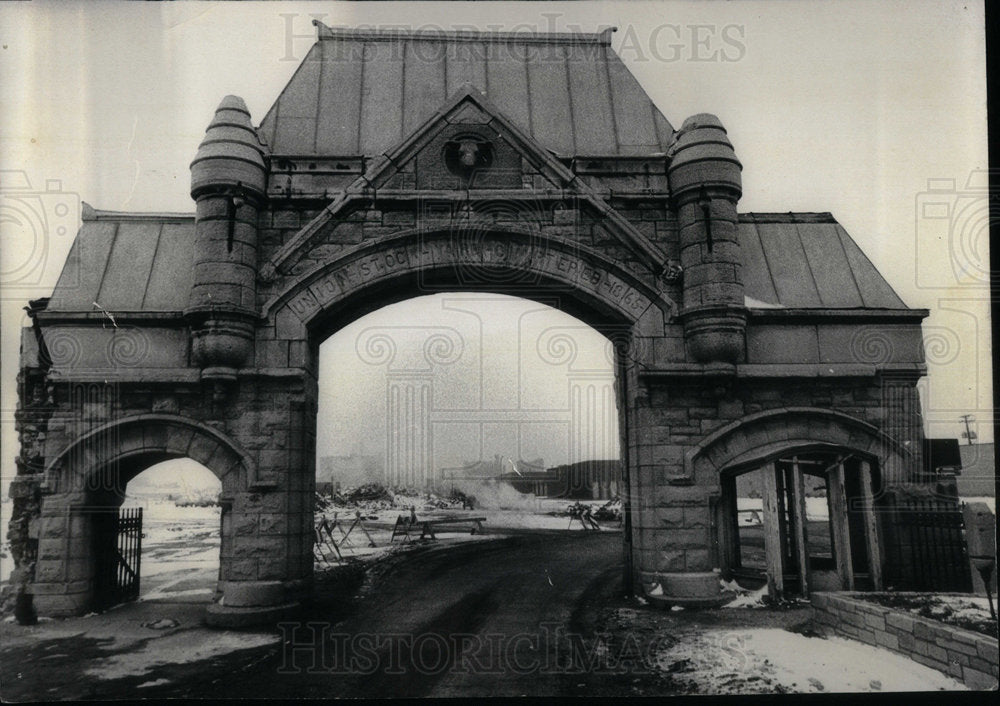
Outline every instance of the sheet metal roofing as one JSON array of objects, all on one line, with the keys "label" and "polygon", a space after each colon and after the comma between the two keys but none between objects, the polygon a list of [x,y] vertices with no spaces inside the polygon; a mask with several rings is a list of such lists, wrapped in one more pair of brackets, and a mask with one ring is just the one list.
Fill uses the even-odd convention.
[{"label": "sheet metal roofing", "polygon": [[816,308],[847,309],[854,308],[903,309],[907,307],[846,231],[828,214],[790,214],[741,214],[739,229],[743,266],[742,270],[746,296],[768,305],[791,308]]},{"label": "sheet metal roofing", "polygon": [[179,311],[185,308],[192,284],[195,235],[194,215],[166,214],[137,215],[95,211],[83,224],[73,244],[48,306],[49,311],[95,311],[100,307],[109,312],[144,311]]},{"label": "sheet metal roofing", "polygon": [[[191,284],[194,243],[194,217],[175,214],[138,215],[95,211],[85,220],[73,245],[48,307],[48,311],[96,311],[98,306],[110,312],[161,311],[180,311],[185,308]],[[842,227],[827,214],[743,214],[740,225],[745,291],[750,308],[875,309],[904,309],[908,308]]]},{"label": "sheet metal roofing", "polygon": [[399,144],[435,113],[463,84],[473,84],[502,114],[547,149],[560,156],[645,155],[665,152],[675,131],[610,46],[611,30],[596,34],[336,30],[316,22],[320,36],[261,123],[259,132],[273,155],[377,156]]}]

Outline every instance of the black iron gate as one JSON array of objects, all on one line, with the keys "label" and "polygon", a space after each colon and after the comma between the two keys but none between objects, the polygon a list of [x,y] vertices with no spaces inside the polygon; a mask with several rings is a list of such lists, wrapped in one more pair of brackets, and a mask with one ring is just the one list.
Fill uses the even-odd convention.
[{"label": "black iron gate", "polygon": [[886,560],[886,584],[898,590],[971,592],[972,588],[971,572],[964,533],[964,520],[958,501],[949,498],[931,497],[917,498],[896,498],[887,508],[889,522],[883,522],[889,551]]},{"label": "black iron gate", "polygon": [[102,520],[107,525],[97,533],[107,538],[98,554],[98,570],[95,601],[98,609],[104,609],[120,603],[137,599],[139,594],[142,529],[142,507],[137,507],[108,512]]}]

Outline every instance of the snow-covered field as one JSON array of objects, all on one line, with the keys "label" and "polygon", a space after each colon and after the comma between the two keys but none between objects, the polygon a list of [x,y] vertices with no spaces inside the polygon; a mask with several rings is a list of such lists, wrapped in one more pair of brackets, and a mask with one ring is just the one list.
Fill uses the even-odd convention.
[{"label": "snow-covered field", "polygon": [[658,666],[696,693],[712,694],[856,692],[966,690],[963,684],[937,671],[890,651],[839,637],[809,637],[777,628],[755,628],[743,630],[712,630],[689,636],[659,653],[657,657]]},{"label": "snow-covered field", "polygon": [[995,505],[995,497],[985,497],[963,497],[959,499],[964,503],[982,502],[986,504],[994,515],[996,514]]},{"label": "snow-covered field", "polygon": [[140,600],[177,600],[187,602],[209,602],[214,595],[218,578],[220,541],[220,508],[216,506],[198,507],[194,506],[180,507],[163,498],[127,498],[122,507],[143,507],[143,531],[141,563]]}]

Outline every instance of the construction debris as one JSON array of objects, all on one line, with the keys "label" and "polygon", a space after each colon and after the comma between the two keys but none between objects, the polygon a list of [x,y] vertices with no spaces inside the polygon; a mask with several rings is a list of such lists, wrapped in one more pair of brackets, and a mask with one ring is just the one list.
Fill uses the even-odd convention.
[{"label": "construction debris", "polygon": [[621,522],[622,518],[622,503],[620,497],[616,496],[595,511],[593,515],[596,520],[607,522]]}]

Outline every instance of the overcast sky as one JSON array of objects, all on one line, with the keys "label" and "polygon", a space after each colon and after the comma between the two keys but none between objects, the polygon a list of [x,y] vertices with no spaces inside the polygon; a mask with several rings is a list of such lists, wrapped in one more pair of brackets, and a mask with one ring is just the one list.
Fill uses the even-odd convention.
[{"label": "overcast sky", "polygon": [[[832,211],[909,306],[931,309],[925,324],[930,374],[921,384],[926,426],[931,436],[958,436],[960,414],[974,414],[981,440],[992,440],[992,415],[985,198],[969,177],[987,168],[984,49],[981,3],[974,2],[783,2],[473,3],[0,3],[0,185],[8,208],[14,188],[29,180],[31,193],[40,192],[53,228],[41,242],[2,234],[2,474],[12,475],[16,441],[13,424],[18,333],[27,299],[50,294],[78,224],[78,198],[104,210],[191,211],[188,167],[219,99],[231,93],[243,96],[258,124],[315,39],[311,14],[331,25],[404,25],[416,27],[589,31],[617,25],[612,45],[675,128],[694,112],[713,112],[721,118],[744,166],[741,211]],[[358,361],[357,334],[369,327],[416,320],[428,326],[486,316],[485,338],[510,338],[498,310],[513,321],[536,304],[478,303],[479,313],[454,314],[440,301],[403,304],[405,315],[371,317],[324,346],[324,376],[367,404],[324,409],[322,422],[333,427],[384,418],[385,367]],[[603,353],[600,339],[581,333],[579,366],[599,366]],[[349,453],[358,434],[326,435],[320,430],[321,451]],[[519,452],[561,462],[542,435]],[[509,368],[492,382],[501,402],[517,378]],[[369,452],[381,449],[379,434],[364,435]],[[538,330],[573,324],[556,316]],[[58,216],[56,204],[70,204],[70,215]],[[557,378],[563,391],[568,376],[564,365]]]}]

